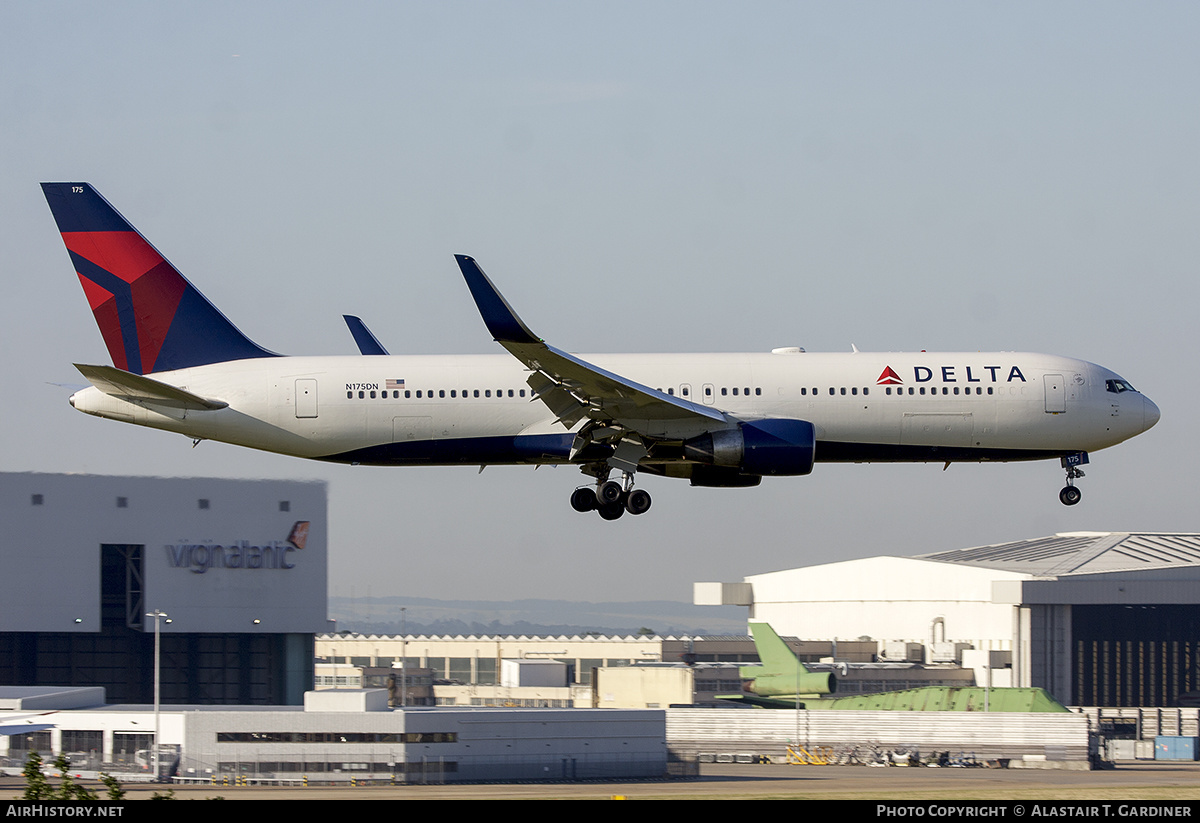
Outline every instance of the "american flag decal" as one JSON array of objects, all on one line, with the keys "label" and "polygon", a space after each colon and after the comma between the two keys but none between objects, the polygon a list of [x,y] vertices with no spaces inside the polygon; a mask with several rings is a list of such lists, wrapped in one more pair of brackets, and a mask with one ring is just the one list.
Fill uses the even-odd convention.
[{"label": "american flag decal", "polygon": [[395,380],[397,379],[387,379],[385,382],[385,389],[392,390],[403,389],[405,386],[405,380],[403,379]]}]

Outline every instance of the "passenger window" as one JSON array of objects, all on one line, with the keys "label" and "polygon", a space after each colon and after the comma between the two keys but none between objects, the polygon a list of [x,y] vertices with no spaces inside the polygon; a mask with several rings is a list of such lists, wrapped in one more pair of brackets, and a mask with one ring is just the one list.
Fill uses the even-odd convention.
[{"label": "passenger window", "polygon": [[360,399],[364,399],[365,395],[365,391],[359,391],[358,394],[358,398]]},{"label": "passenger window", "polygon": [[857,395],[858,393],[858,388],[856,387],[852,387],[851,391],[852,395]]},{"label": "passenger window", "polygon": [[347,398],[349,399],[353,399],[353,394],[351,391],[347,391]]}]

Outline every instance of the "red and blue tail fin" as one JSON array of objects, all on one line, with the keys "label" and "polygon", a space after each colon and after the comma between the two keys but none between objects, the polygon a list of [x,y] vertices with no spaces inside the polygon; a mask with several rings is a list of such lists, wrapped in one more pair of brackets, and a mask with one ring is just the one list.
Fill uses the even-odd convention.
[{"label": "red and blue tail fin", "polygon": [[87,183],[45,183],[41,185],[115,366],[138,375],[235,360],[276,356],[248,339],[190,283],[100,195]]}]

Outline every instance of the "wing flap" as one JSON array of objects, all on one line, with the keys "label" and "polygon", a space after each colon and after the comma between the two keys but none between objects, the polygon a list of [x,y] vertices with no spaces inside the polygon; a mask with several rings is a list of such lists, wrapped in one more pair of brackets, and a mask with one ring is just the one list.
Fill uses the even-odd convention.
[{"label": "wing flap", "polygon": [[229,405],[224,401],[203,397],[163,382],[108,366],[75,364],[76,368],[98,389],[105,394],[130,402],[201,411],[222,409]]}]

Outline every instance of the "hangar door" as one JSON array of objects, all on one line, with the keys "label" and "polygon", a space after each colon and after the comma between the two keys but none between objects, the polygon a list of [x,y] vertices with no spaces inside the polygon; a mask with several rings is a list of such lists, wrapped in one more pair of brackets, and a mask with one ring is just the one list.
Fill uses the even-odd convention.
[{"label": "hangar door", "polygon": [[1073,650],[1073,687],[1072,704],[1116,707],[1135,706],[1177,706],[1181,695],[1200,690],[1200,606],[1180,604],[1112,605],[1076,605],[1071,606]]}]

